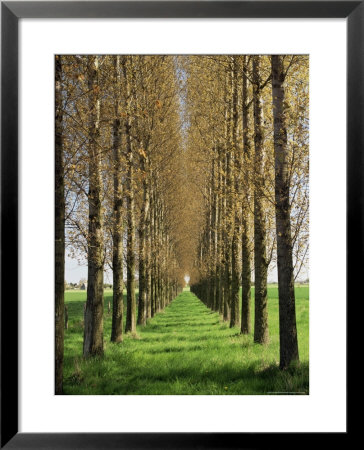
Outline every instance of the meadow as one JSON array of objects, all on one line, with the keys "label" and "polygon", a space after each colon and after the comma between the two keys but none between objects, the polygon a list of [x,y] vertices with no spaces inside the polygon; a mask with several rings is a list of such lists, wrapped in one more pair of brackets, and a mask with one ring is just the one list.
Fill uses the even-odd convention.
[{"label": "meadow", "polygon": [[[136,336],[124,335],[123,343],[115,344],[110,342],[111,328],[111,315],[108,311],[108,303],[112,304],[112,290],[104,290],[104,341],[105,353],[103,358],[82,359],[83,331],[83,306],[86,300],[86,291],[66,291],[65,300],[69,315],[69,324],[65,334],[64,369],[64,394],[108,395],[113,394],[123,395],[130,394],[179,395],[304,394],[309,394],[309,286],[296,286],[296,305],[300,366],[283,371],[278,370],[279,352],[278,302],[278,290],[276,285],[269,285],[268,292],[270,343],[266,346],[253,343],[253,335],[241,335],[239,328],[230,328],[217,313],[211,311],[193,294],[186,289],[162,312],[149,319],[146,326],[137,328]],[[254,322],[254,289],[252,289],[252,325]]]}]

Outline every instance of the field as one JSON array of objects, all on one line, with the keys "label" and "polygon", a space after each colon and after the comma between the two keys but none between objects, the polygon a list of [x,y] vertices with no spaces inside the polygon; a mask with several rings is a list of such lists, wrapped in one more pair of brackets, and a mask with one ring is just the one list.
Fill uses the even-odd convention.
[{"label": "field", "polygon": [[103,358],[84,360],[82,356],[83,328],[83,306],[86,299],[86,291],[66,291],[66,298],[69,314],[69,328],[65,331],[64,394],[117,394],[121,395],[130,394],[188,395],[197,394],[225,395],[238,394],[308,394],[309,389],[308,374],[309,346],[308,322],[309,312],[309,286],[296,286],[296,305],[299,349],[301,363],[300,367],[282,372],[278,368],[279,352],[278,303],[278,290],[276,286],[269,286],[269,320],[270,342],[266,347],[253,343],[253,335],[241,336],[238,328],[231,328],[223,322],[217,313],[212,312],[189,291],[185,290],[162,312],[150,319],[145,327],[137,327],[137,336],[126,335],[122,344],[110,343],[111,325],[111,316],[108,312],[108,302],[112,303],[112,290],[105,290],[104,336],[105,344],[105,354]]}]

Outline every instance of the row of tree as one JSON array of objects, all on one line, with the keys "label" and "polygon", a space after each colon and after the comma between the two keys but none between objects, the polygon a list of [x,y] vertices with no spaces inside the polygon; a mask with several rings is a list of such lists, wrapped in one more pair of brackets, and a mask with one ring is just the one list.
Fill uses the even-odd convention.
[{"label": "row of tree", "polygon": [[[87,299],[84,317],[83,357],[102,355],[104,346],[103,323],[104,306],[103,279],[104,269],[111,268],[113,275],[112,328],[111,342],[122,342],[124,332],[135,333],[137,323],[142,325],[171,301],[182,286],[183,274],[179,264],[178,218],[175,212],[183,200],[180,179],[182,172],[180,145],[179,83],[176,75],[175,58],[159,56],[56,56],[56,103],[55,107],[56,123],[56,199],[56,307],[55,311],[56,329],[56,393],[62,393],[64,322],[64,269],[65,247],[71,255],[87,261],[88,268]],[[124,275],[126,275],[126,326],[123,330],[123,306]],[[136,299],[136,277],[138,281],[139,295]]]},{"label": "row of tree", "polygon": [[[189,129],[187,146],[201,192],[201,224],[191,290],[212,309],[220,312],[224,320],[230,322],[230,326],[240,326],[243,334],[251,333],[251,280],[253,271],[255,290],[254,341],[263,344],[269,341],[267,281],[269,265],[276,262],[278,273],[280,336],[280,368],[286,368],[293,362],[299,360],[295,312],[294,281],[307,261],[308,247],[308,58],[304,56],[281,55],[265,56],[204,56],[184,58],[184,66],[188,77],[186,83]],[[242,300],[240,312],[240,285],[242,289]]]},{"label": "row of tree", "polygon": [[[295,323],[294,279],[305,266],[308,255],[308,58],[304,56],[128,56],[68,55],[56,56],[55,139],[56,270],[55,299],[56,393],[62,393],[64,325],[64,265],[66,248],[71,256],[87,262],[88,272],[83,351],[85,357],[103,354],[104,271],[109,268],[113,272],[112,342],[122,342],[124,332],[135,333],[137,323],[141,325],[170,302],[182,287],[184,275],[190,274],[193,291],[212,309],[218,311],[233,326],[240,325],[242,333],[250,333],[250,296],[252,274],[255,282],[255,309],[254,340],[260,343],[268,342],[267,293],[267,277],[270,265],[278,264],[280,319],[281,368],[298,359],[297,333]],[[123,296],[125,278],[127,298],[125,328]],[[242,307],[239,311],[239,291],[242,285]]]}]

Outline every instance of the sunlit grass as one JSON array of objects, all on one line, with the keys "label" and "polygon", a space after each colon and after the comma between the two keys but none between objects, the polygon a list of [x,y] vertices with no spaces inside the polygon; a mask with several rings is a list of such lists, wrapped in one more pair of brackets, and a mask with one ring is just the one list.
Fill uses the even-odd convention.
[{"label": "sunlit grass", "polygon": [[278,369],[279,355],[278,292],[276,285],[269,289],[269,314],[270,344],[264,347],[253,343],[253,335],[243,336],[238,328],[231,328],[223,322],[217,313],[212,312],[192,294],[185,289],[164,311],[148,321],[146,327],[137,327],[137,337],[126,336],[123,343],[117,344],[110,343],[111,325],[111,316],[107,310],[108,302],[112,303],[112,291],[105,291],[104,335],[105,343],[105,356],[101,358],[84,360],[82,356],[83,326],[83,306],[87,294],[83,291],[66,291],[66,302],[69,313],[69,328],[65,333],[65,353],[64,386],[65,394],[160,394],[164,395],[209,394],[217,395],[240,394],[268,394],[276,392],[291,393],[308,393],[308,360],[309,356],[308,335],[309,290],[307,286],[296,287],[297,323],[301,364],[299,368],[282,372]]}]

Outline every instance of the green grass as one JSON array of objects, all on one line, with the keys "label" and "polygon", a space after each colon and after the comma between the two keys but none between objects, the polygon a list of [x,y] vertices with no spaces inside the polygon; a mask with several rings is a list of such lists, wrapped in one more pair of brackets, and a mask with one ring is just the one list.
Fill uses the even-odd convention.
[{"label": "green grass", "polygon": [[241,336],[238,328],[231,328],[223,322],[217,313],[212,312],[190,292],[185,290],[162,312],[149,321],[145,327],[137,327],[137,337],[125,336],[123,343],[117,344],[110,343],[111,325],[111,315],[107,311],[108,301],[112,302],[112,290],[105,291],[104,335],[105,343],[105,357],[85,360],[82,357],[83,323],[83,306],[87,294],[83,291],[66,291],[66,302],[69,313],[69,329],[65,331],[65,347],[64,388],[65,394],[153,394],[176,395],[204,394],[221,395],[241,394],[308,393],[309,388],[308,375],[309,341],[308,337],[309,297],[309,286],[296,286],[296,305],[299,348],[301,364],[299,368],[283,371],[278,370],[279,352],[278,304],[278,291],[276,286],[270,286],[268,290],[270,342],[266,347],[253,343],[253,335]]}]

